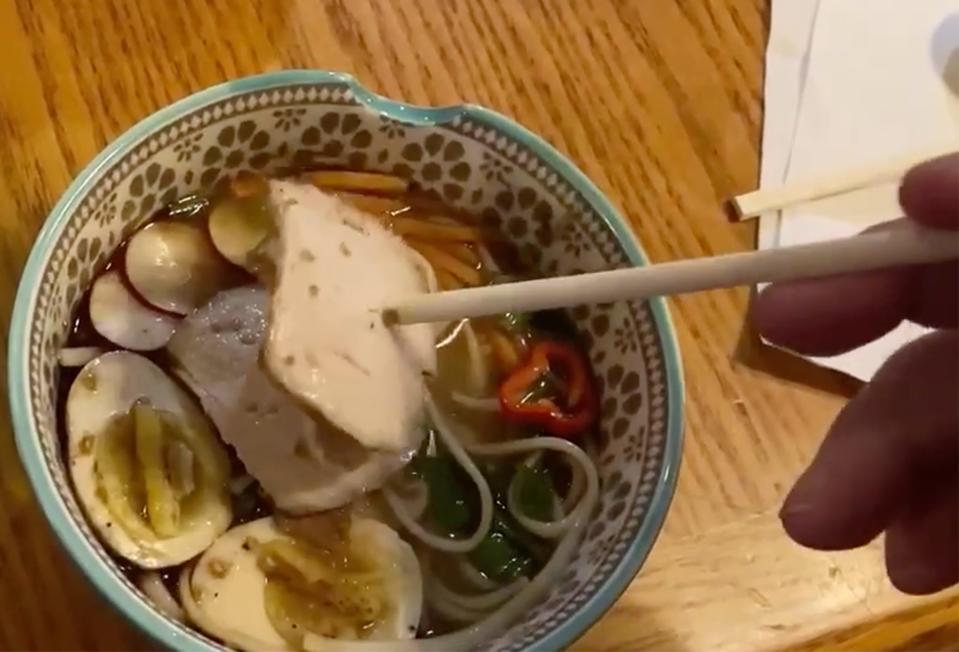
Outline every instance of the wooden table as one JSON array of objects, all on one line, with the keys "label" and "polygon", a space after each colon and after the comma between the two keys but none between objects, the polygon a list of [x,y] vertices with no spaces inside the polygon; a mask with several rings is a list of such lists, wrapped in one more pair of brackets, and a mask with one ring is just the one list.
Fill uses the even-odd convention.
[{"label": "wooden table", "polygon": [[[416,103],[479,102],[515,118],[565,151],[630,217],[653,261],[747,250],[754,245],[753,227],[728,225],[720,208],[724,199],[756,185],[762,105],[762,61],[769,7],[763,0],[205,0],[0,0],[0,264],[0,303],[8,316],[20,270],[41,221],[70,180],[103,146],[134,122],[175,99],[227,78],[295,66],[349,71],[375,91]],[[954,593],[916,601],[896,594],[885,581],[880,547],[830,555],[804,551],[785,539],[776,516],[777,505],[814,450],[824,429],[853,387],[842,379],[758,346],[744,324],[749,294],[745,290],[704,293],[670,302],[686,367],[688,420],[680,487],[658,545],[643,572],[620,601],[574,648],[585,650],[725,650],[837,648],[844,649],[957,649],[959,605]],[[15,455],[6,417],[0,443],[0,647],[19,649],[134,649],[147,643],[100,601],[62,554],[34,505]]]}]

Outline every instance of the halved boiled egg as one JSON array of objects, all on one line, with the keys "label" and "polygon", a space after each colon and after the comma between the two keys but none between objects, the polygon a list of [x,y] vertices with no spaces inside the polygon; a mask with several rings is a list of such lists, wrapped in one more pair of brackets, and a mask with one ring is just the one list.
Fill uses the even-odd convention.
[{"label": "halved boiled egg", "polygon": [[69,469],[80,503],[100,536],[115,552],[143,568],[158,568],[179,564],[201,553],[230,525],[232,514],[227,486],[230,472],[227,454],[192,398],[149,359],[131,352],[117,351],[104,354],[85,365],[70,388],[66,405]]},{"label": "halved boiled egg", "polygon": [[400,641],[415,638],[423,605],[422,582],[417,556],[392,528],[375,519],[353,516],[338,510],[307,518],[319,520],[320,537],[311,536],[309,528],[303,529],[286,519],[268,517],[233,528],[219,538],[192,567],[185,569],[180,578],[180,599],[190,619],[204,631],[244,650],[283,649],[330,650],[332,641]]}]

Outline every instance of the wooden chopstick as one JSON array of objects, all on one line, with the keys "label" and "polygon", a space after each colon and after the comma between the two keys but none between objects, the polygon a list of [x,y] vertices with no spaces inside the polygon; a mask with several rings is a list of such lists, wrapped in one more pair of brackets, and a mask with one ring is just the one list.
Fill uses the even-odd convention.
[{"label": "wooden chopstick", "polygon": [[817,243],[657,264],[647,267],[607,271],[419,295],[410,298],[384,310],[384,320],[388,323],[441,322],[513,312],[529,312],[585,304],[644,298],[767,282],[792,280],[883,268],[945,261],[959,258],[959,232],[923,228],[908,221],[888,230]]},{"label": "wooden chopstick", "polygon": [[959,143],[952,143],[945,146],[920,151],[892,160],[848,170],[839,173],[789,184],[768,189],[760,189],[734,197],[731,201],[739,220],[749,219],[767,211],[778,210],[795,204],[845,193],[899,179],[913,166],[926,160],[954,152],[959,150]]}]

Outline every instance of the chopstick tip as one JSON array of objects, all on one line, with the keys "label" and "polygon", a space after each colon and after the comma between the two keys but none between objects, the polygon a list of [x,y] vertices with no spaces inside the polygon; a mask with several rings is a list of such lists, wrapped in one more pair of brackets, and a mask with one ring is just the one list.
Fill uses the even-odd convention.
[{"label": "chopstick tip", "polygon": [[733,197],[723,202],[722,207],[723,212],[728,222],[735,223],[743,220],[744,216],[741,210],[736,197]]},{"label": "chopstick tip", "polygon": [[393,308],[387,308],[382,311],[382,320],[385,326],[390,327],[399,324],[399,315],[397,309]]}]

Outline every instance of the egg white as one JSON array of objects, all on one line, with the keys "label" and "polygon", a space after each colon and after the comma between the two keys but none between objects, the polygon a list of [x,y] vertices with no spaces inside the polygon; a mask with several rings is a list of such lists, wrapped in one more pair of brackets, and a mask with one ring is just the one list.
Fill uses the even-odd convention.
[{"label": "egg white", "polygon": [[[270,516],[231,529],[220,537],[200,558],[192,569],[185,570],[180,583],[181,601],[191,620],[202,630],[244,650],[289,650],[289,646],[271,624],[266,611],[264,590],[266,578],[258,564],[256,551],[246,543],[250,538],[260,543],[287,536],[278,529]],[[304,636],[303,647],[309,651],[345,649],[353,645],[381,649],[371,641],[406,641],[415,638],[422,610],[423,590],[419,563],[412,549],[393,529],[381,522],[370,518],[354,517],[351,524],[350,536],[353,541],[361,541],[382,566],[386,588],[392,598],[394,607],[388,619],[377,626],[366,641],[337,641],[309,633]]]},{"label": "egg white", "polygon": [[100,356],[85,365],[70,388],[66,406],[69,470],[77,497],[90,522],[105,543],[118,554],[143,568],[159,568],[177,565],[198,555],[227,529],[232,519],[232,511],[226,490],[217,500],[209,500],[199,513],[183,521],[181,533],[172,537],[146,541],[133,538],[112,515],[107,506],[96,493],[98,485],[94,454],[95,438],[104,434],[111,419],[128,413],[137,400],[146,399],[154,408],[188,420],[205,419],[192,399],[158,367],[145,357],[126,351],[114,351]]}]

